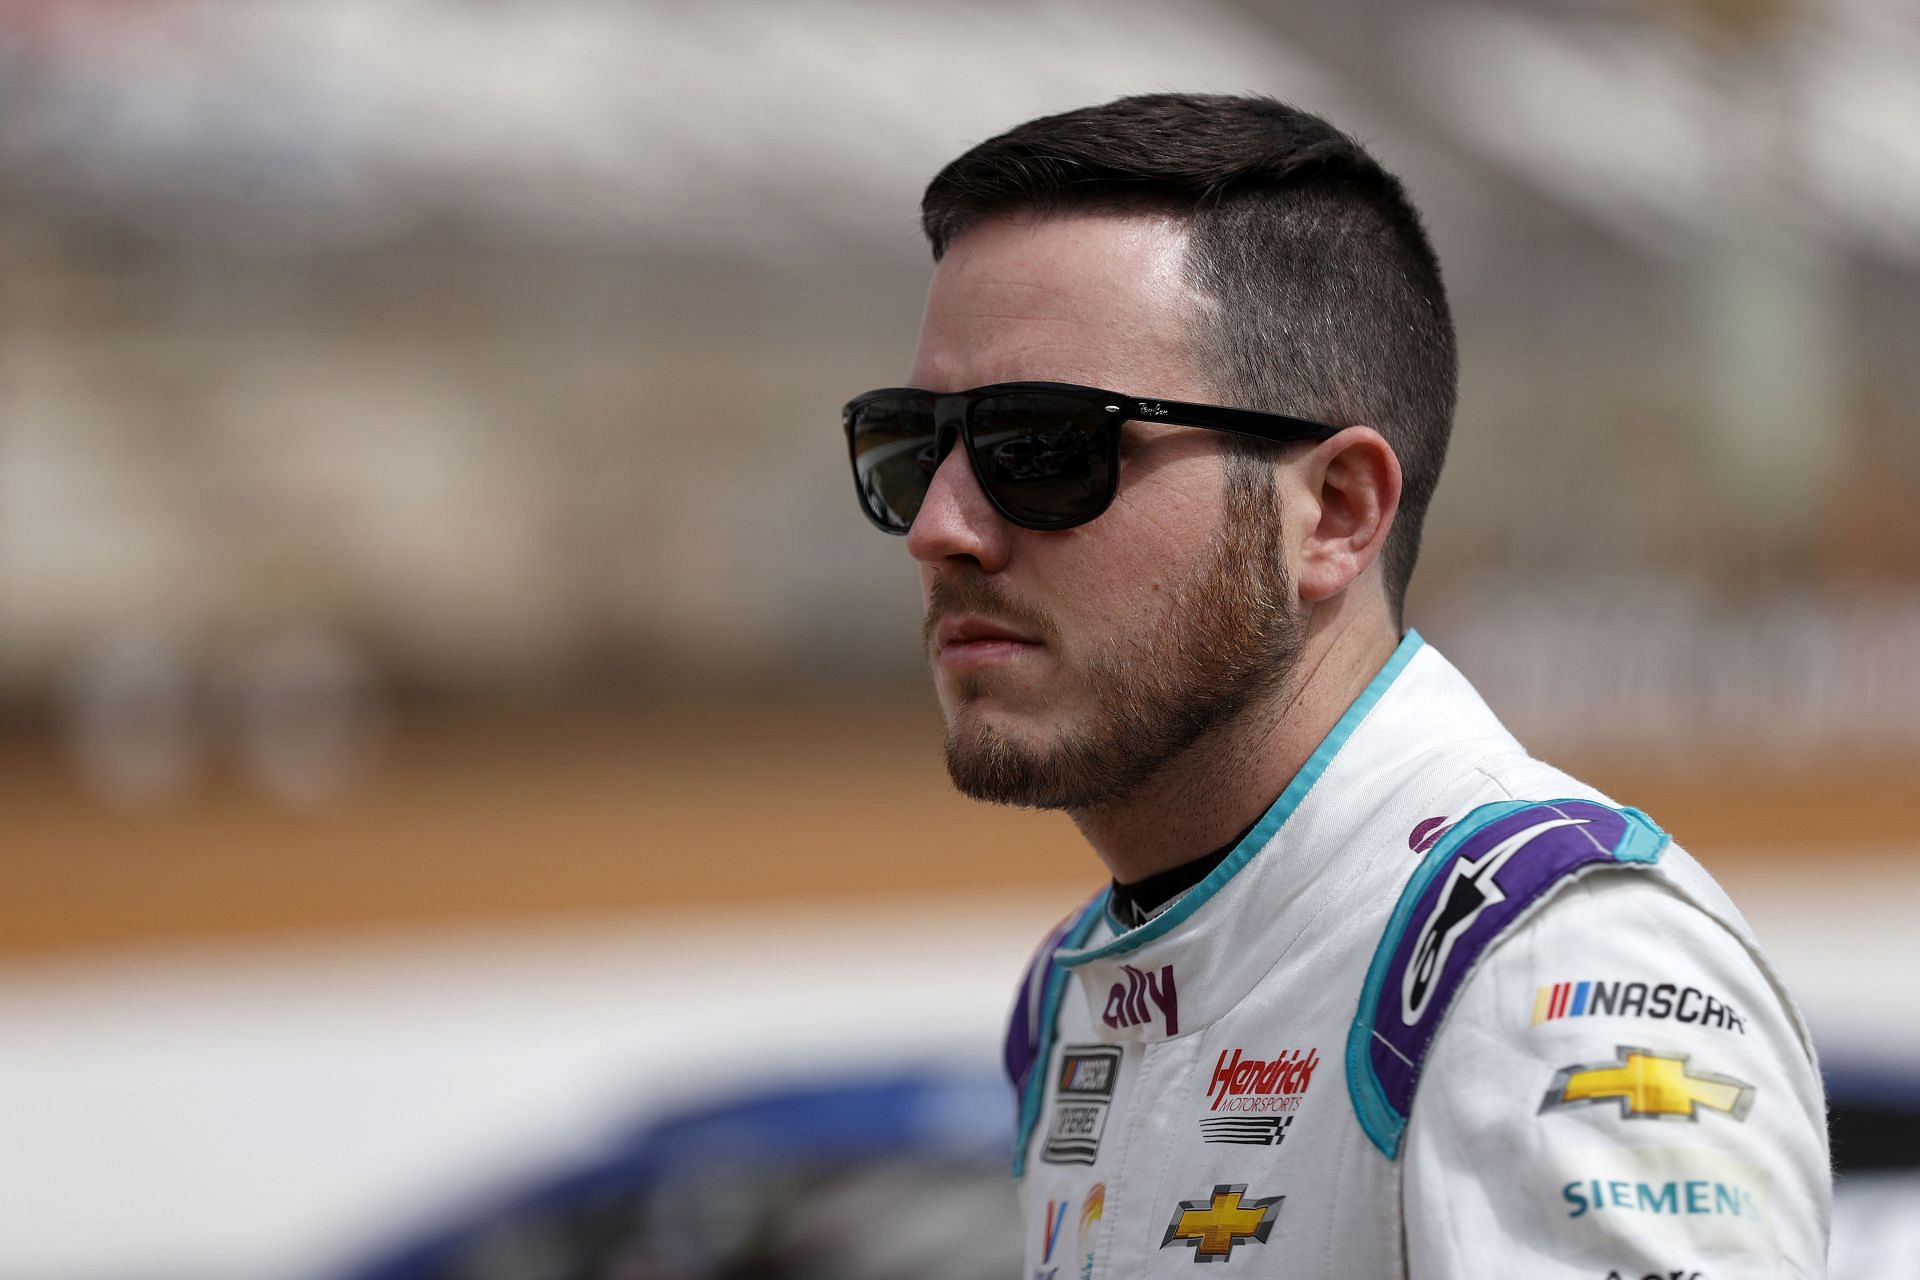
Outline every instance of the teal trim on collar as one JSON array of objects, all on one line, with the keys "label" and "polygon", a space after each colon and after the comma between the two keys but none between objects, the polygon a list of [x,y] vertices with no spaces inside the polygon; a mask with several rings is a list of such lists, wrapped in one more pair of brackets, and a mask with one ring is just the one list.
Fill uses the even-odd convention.
[{"label": "teal trim on collar", "polygon": [[1139,927],[1121,934],[1098,948],[1072,953],[1065,947],[1057,954],[1061,965],[1071,969],[1098,959],[1127,954],[1167,934],[1194,914],[1266,846],[1301,803],[1341,749],[1425,642],[1417,631],[1409,630],[1388,660],[1332,728],[1270,808],[1220,865],[1169,909]]},{"label": "teal trim on collar", "polygon": [[1065,970],[1053,962],[1062,949],[1081,946],[1104,914],[1111,891],[1110,886],[1103,889],[1090,901],[1064,936],[1061,946],[1047,962],[1049,970],[1043,992],[1033,1064],[1029,1071],[1024,1093],[1021,1099],[1013,1151],[1012,1176],[1016,1179],[1024,1177],[1029,1143],[1038,1119],[1051,1069],[1050,1063],[1055,1024],[1067,977]]}]

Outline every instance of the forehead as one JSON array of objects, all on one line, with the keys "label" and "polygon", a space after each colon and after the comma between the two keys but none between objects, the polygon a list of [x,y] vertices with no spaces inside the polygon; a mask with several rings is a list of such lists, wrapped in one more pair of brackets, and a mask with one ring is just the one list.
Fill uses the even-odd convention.
[{"label": "forehead", "polygon": [[912,375],[913,385],[944,391],[1003,381],[1042,380],[1085,383],[1131,394],[1177,397],[1197,391],[1189,360],[1189,334],[1196,308],[1205,304],[1186,279],[1187,230],[1176,218],[1146,214],[1076,214],[997,218],[969,229],[954,241],[933,274]]}]

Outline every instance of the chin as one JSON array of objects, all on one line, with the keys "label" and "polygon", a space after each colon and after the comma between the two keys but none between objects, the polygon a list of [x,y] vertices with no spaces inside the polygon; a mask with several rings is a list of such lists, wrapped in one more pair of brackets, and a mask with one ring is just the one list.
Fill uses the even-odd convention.
[{"label": "chin", "polygon": [[947,770],[956,789],[974,799],[1035,809],[1066,810],[1096,806],[1112,798],[1105,764],[1068,733],[1035,734],[1016,717],[983,714],[978,707],[965,707],[949,718],[945,746]]},{"label": "chin", "polygon": [[949,733],[986,733],[1028,748],[1044,748],[1045,743],[1035,739],[1059,736],[1057,732],[1069,719],[1059,704],[1023,685],[995,676],[967,675],[941,678],[937,683],[937,692]]},{"label": "chin", "polygon": [[980,749],[990,743],[1022,742],[1025,737],[1014,717],[1003,708],[994,706],[991,699],[977,694],[957,697],[943,696],[941,700],[948,740],[953,746],[970,750]]}]

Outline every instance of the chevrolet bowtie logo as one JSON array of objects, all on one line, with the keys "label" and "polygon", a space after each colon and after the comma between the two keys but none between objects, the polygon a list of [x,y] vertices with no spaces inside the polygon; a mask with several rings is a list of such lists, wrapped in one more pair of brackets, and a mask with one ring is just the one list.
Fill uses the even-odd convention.
[{"label": "chevrolet bowtie logo", "polygon": [[1619,1045],[1617,1062],[1563,1068],[1556,1076],[1540,1108],[1541,1112],[1583,1104],[1617,1102],[1624,1118],[1654,1118],[1697,1122],[1702,1107],[1730,1115],[1734,1120],[1744,1120],[1754,1101],[1755,1087],[1730,1077],[1687,1072],[1688,1055],[1667,1056],[1645,1049]]},{"label": "chevrolet bowtie logo", "polygon": [[1235,1245],[1251,1241],[1266,1243],[1282,1196],[1245,1200],[1246,1184],[1215,1185],[1210,1200],[1182,1201],[1166,1231],[1161,1247],[1166,1248],[1177,1243],[1194,1247],[1196,1263],[1228,1260]]}]

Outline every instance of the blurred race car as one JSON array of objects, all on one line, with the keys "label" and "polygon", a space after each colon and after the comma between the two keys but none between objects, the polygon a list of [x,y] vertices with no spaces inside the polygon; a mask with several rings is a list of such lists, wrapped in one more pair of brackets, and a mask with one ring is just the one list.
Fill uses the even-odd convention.
[{"label": "blurred race car", "polygon": [[[1003,1280],[1019,1275],[1021,1230],[1008,1176],[1011,1112],[1005,1083],[996,1077],[904,1074],[836,1080],[752,1096],[635,1128],[597,1160],[431,1230],[339,1280]],[[1835,1154],[1843,1161],[1836,1202],[1833,1280],[1912,1280],[1920,1275],[1920,1091],[1884,1077],[1844,1074],[1833,1077]],[[1072,1275],[1065,1230],[1059,1232],[1061,1269]]]},{"label": "blurred race car", "polygon": [[833,1081],[756,1096],[648,1125],[615,1142],[602,1158],[430,1231],[342,1280],[896,1280],[1005,1280],[1021,1268],[1020,1226],[1007,1173],[1011,1126],[1007,1087],[997,1078],[913,1075]]}]

